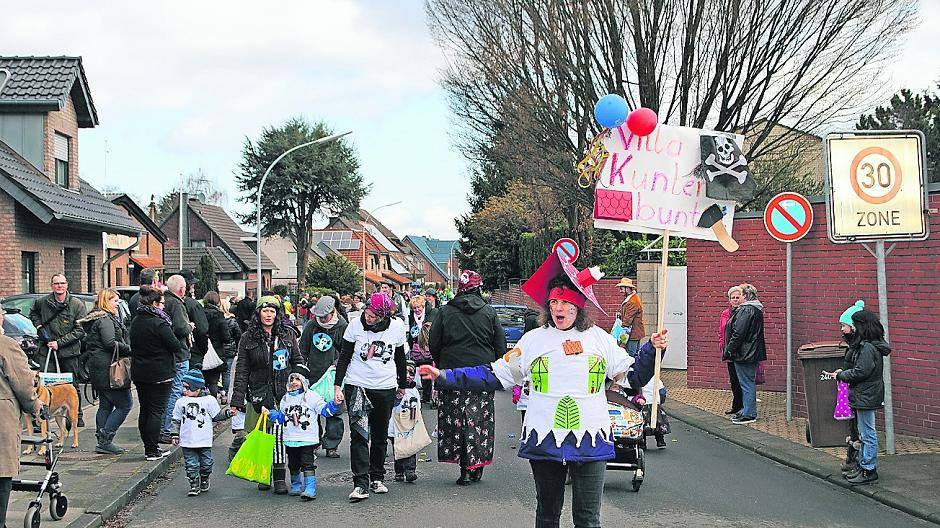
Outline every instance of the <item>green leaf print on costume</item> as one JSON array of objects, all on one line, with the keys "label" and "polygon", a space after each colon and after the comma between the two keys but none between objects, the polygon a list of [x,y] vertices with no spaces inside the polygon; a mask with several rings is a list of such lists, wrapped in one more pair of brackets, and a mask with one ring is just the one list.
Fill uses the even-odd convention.
[{"label": "green leaf print on costume", "polygon": [[559,402],[556,407],[554,422],[554,428],[561,429],[575,430],[580,428],[580,411],[577,402],[569,396],[565,396]]},{"label": "green leaf print on costume", "polygon": [[595,394],[603,389],[606,376],[606,360],[600,356],[588,356],[588,392],[591,394]]},{"label": "green leaf print on costume", "polygon": [[548,382],[548,372],[549,362],[548,358],[543,356],[536,359],[530,366],[530,390],[541,393],[547,393],[549,385]]}]

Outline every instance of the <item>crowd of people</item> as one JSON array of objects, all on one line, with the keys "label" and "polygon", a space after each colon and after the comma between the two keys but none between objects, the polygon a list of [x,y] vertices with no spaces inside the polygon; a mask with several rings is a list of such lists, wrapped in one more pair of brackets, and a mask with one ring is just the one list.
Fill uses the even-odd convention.
[{"label": "crowd of people", "polygon": [[[294,300],[265,291],[257,300],[224,296],[213,290],[196,299],[194,275],[185,272],[169,276],[162,285],[151,270],[142,271],[139,290],[130,301],[130,316],[122,318],[117,290],[101,289],[90,313],[70,292],[63,274],[52,276],[50,295],[36,300],[30,315],[40,334],[39,361],[49,370],[48,356],[57,356],[58,369],[84,375],[99,397],[95,426],[98,453],[115,456],[125,452],[113,439],[134,405],[130,388],[113,388],[110,367],[117,359],[128,357],[139,408],[138,429],[147,460],[158,460],[169,453],[161,445],[181,445],[192,496],[208,491],[212,470],[212,422],[230,418],[234,437],[229,455],[236,454],[247,432],[260,423],[276,436],[270,480],[257,487],[310,500],[316,497],[315,456],[320,447],[328,458],[340,458],[339,447],[348,430],[353,503],[387,492],[385,463],[390,438],[394,444],[393,414],[425,404],[438,408],[438,461],[459,466],[458,486],[479,482],[494,458],[496,391],[513,389],[524,413],[518,456],[529,459],[538,496],[537,527],[558,524],[566,480],[574,484],[574,523],[580,526],[598,526],[605,462],[613,457],[604,392],[592,376],[632,391],[640,405],[665,397],[665,386],[652,384],[656,350],[668,347],[665,330],[644,341],[643,308],[633,281],[624,277],[617,285],[624,297],[612,332],[594,325],[586,308],[587,301],[597,305],[589,279],[553,253],[523,288],[542,309],[526,314],[526,332],[509,353],[498,315],[482,296],[482,276],[468,269],[459,276],[458,290],[398,291],[386,283],[370,294],[302,294]],[[843,368],[825,376],[847,383],[861,447],[856,462],[844,472],[851,483],[877,481],[874,414],[883,401],[880,360],[890,352],[878,319],[861,301],[842,314],[841,329],[848,348]],[[719,317],[720,359],[726,362],[733,396],[728,413],[735,424],[753,423],[758,417],[756,391],[761,363],[767,359],[762,306],[754,286],[743,283],[728,290],[729,307]],[[2,338],[0,399],[12,401],[16,409],[39,411],[31,373],[12,339]],[[414,455],[395,460],[395,481],[413,482],[418,479]],[[13,467],[11,455],[0,462],[0,501],[5,506]],[[577,419],[558,421],[559,406],[575,408]],[[657,445],[665,447],[662,428],[655,430]],[[8,407],[0,407],[0,420],[9,420]],[[5,441],[0,454],[16,453]]]}]

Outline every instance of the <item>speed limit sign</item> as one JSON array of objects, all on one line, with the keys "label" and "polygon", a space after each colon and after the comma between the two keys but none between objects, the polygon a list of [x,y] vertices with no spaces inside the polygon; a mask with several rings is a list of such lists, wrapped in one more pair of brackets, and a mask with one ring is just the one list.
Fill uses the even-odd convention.
[{"label": "speed limit sign", "polygon": [[830,133],[826,138],[828,232],[832,242],[854,242],[883,239],[924,240],[928,233],[928,225],[925,212],[926,196],[924,161],[924,135],[918,131],[865,132]]}]

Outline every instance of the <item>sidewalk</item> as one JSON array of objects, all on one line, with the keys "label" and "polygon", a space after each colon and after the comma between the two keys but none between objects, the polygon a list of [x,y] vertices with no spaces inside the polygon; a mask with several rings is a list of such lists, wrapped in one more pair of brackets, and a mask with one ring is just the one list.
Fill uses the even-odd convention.
[{"label": "sidewalk", "polygon": [[896,455],[884,454],[884,439],[881,435],[878,459],[879,482],[865,486],[851,486],[842,478],[840,467],[845,451],[840,448],[812,448],[805,440],[806,420],[802,417],[786,422],[785,393],[758,391],[760,419],[756,422],[745,426],[732,424],[724,412],[730,406],[731,396],[728,390],[687,388],[686,371],[663,370],[663,381],[668,389],[666,408],[670,416],[776,461],[841,486],[917,517],[940,524],[940,441],[901,435],[896,436]]},{"label": "sidewalk", "polygon": [[[96,406],[85,406],[84,413],[86,427],[79,432],[79,449],[70,449],[71,436],[67,440],[56,469],[59,474],[63,493],[68,499],[68,512],[62,520],[55,521],[50,518],[48,495],[43,497],[42,526],[66,528],[95,528],[119,511],[144,488],[166,472],[181,456],[181,450],[172,446],[161,446],[172,451],[169,456],[159,461],[149,462],[145,460],[143,447],[137,429],[138,409],[135,392],[134,407],[119,431],[114,442],[127,450],[122,456],[99,455],[94,452],[96,445],[94,430]],[[22,526],[29,501],[35,498],[35,493],[12,492],[7,517],[7,526]],[[42,479],[45,468],[21,468],[20,478]],[[51,435],[59,430],[53,421]],[[38,462],[42,460],[35,453],[31,457]]]}]

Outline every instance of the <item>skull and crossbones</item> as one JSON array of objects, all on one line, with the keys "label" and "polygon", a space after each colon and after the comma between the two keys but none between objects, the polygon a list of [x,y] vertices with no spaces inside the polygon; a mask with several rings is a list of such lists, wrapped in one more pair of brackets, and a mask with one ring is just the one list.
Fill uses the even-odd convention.
[{"label": "skull and crossbones", "polygon": [[741,154],[736,145],[730,138],[720,135],[714,136],[715,151],[709,154],[704,162],[707,176],[710,182],[720,175],[726,175],[731,176],[737,179],[739,183],[744,184],[748,175],[747,160],[743,154]]}]

